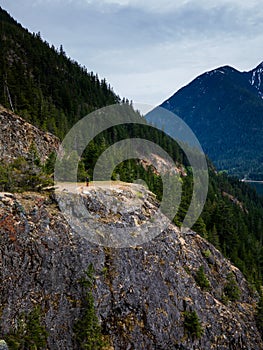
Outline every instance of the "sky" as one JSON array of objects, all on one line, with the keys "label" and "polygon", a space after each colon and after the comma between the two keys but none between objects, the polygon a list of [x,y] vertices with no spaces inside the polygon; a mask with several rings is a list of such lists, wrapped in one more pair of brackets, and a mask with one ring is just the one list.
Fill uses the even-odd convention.
[{"label": "sky", "polygon": [[247,71],[256,67],[263,59],[263,7],[260,0],[243,1],[239,0],[51,0],[0,0],[0,6],[6,10],[20,23],[32,32],[40,32],[43,39],[58,48],[62,45],[67,55],[103,78],[111,85],[116,93],[131,100],[135,103],[142,103],[157,106],[203,72],[228,64],[241,71]]}]

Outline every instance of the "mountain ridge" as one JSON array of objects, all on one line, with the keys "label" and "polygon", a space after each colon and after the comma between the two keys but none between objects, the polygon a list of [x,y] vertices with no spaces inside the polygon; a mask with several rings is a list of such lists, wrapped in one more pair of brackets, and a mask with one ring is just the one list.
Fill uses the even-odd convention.
[{"label": "mountain ridge", "polygon": [[263,174],[261,162],[263,154],[263,147],[261,142],[263,131],[263,101],[262,97],[263,87],[262,83],[263,79],[263,75],[262,62],[257,67],[248,72],[241,72],[229,66],[225,66],[214,69],[199,76],[187,85],[179,90],[167,100],[163,102],[161,106],[173,112],[183,119],[192,129],[195,133],[205,151],[219,170],[226,170],[231,174],[236,175],[240,177],[249,176],[254,173]]}]

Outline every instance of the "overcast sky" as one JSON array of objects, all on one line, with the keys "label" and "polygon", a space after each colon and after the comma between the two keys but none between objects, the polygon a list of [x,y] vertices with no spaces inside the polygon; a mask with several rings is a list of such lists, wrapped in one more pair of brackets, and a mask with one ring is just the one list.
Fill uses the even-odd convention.
[{"label": "overcast sky", "polygon": [[25,27],[34,32],[40,31],[42,38],[57,47],[62,44],[67,55],[108,81],[117,93],[139,103],[158,105],[201,73],[223,65],[231,65],[240,70],[250,70],[263,61],[263,7],[260,0],[176,0],[14,0],[0,0],[0,5]]}]

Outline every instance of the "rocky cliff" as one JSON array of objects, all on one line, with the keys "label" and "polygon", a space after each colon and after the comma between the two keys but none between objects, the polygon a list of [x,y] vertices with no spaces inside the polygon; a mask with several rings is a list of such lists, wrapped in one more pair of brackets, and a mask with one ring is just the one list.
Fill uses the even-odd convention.
[{"label": "rocky cliff", "polygon": [[[149,243],[129,248],[115,249],[92,244],[86,239],[72,230],[60,211],[53,196],[32,193],[16,194],[0,193],[0,262],[1,284],[0,288],[1,306],[1,337],[6,340],[9,334],[17,329],[22,315],[40,305],[42,320],[48,334],[47,349],[78,349],[74,341],[73,326],[80,317],[81,303],[85,294],[79,282],[90,263],[94,266],[94,285],[93,290],[94,302],[98,318],[109,344],[108,349],[120,350],[133,349],[137,350],[146,349],[166,350],[173,349],[226,349],[263,349],[263,344],[255,324],[254,313],[256,298],[240,271],[233,266],[209,243],[193,232],[189,234],[183,233],[175,226],[171,225],[161,234]],[[114,187],[102,187],[97,189],[97,196],[91,188],[80,194],[70,194],[64,191],[67,201],[74,201],[74,196],[80,196],[89,210],[91,216],[98,224],[103,223],[112,227],[123,225],[129,227],[136,226],[156,209],[158,204],[151,193],[147,191],[147,200],[139,193],[146,193],[140,185],[133,184],[118,187],[118,197]],[[197,337],[187,325],[186,315],[197,313],[203,331],[201,337]],[[235,300],[226,300],[226,288],[229,284],[228,277],[231,273],[235,286],[241,292]],[[201,265],[209,282],[206,288],[199,283],[197,277]],[[122,209],[110,212],[107,208],[107,203],[115,197],[115,208]],[[137,202],[136,206],[123,206],[125,200]]]},{"label": "rocky cliff", "polygon": [[58,149],[60,143],[58,138],[50,133],[42,131],[7,109],[0,105],[0,127],[1,131],[0,144],[0,161],[9,161],[22,156],[24,157],[28,155],[30,148],[34,145],[42,162],[45,161],[50,153]]}]

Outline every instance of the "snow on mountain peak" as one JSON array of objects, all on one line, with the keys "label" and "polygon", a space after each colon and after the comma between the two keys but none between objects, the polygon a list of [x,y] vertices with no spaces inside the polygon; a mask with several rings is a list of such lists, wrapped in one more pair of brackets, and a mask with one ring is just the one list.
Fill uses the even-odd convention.
[{"label": "snow on mountain peak", "polygon": [[255,69],[251,71],[251,77],[249,81],[250,81],[251,85],[255,87],[259,92],[260,97],[263,98],[263,62],[261,62]]}]

